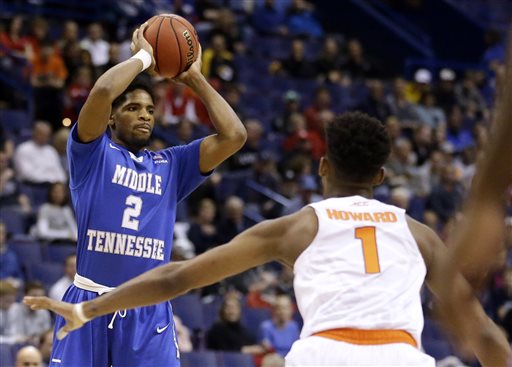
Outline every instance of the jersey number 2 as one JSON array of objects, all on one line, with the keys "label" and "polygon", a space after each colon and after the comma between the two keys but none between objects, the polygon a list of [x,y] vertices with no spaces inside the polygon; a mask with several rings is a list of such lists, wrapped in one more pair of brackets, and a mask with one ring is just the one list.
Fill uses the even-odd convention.
[{"label": "jersey number 2", "polygon": [[129,195],[126,199],[125,203],[128,207],[124,210],[122,222],[122,227],[138,231],[139,222],[138,218],[141,212],[142,204],[142,200],[139,196]]},{"label": "jersey number 2", "polygon": [[355,238],[360,239],[362,243],[364,260],[365,264],[365,270],[367,274],[374,274],[380,272],[380,266],[379,262],[377,245],[376,240],[376,228],[372,226],[366,227],[359,227],[355,229]]}]

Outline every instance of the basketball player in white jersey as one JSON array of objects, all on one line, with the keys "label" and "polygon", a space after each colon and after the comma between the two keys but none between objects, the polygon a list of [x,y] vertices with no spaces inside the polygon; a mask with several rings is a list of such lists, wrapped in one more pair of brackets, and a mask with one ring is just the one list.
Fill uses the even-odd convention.
[{"label": "basketball player in white jersey", "polygon": [[[484,366],[505,366],[512,354],[504,334],[486,315],[467,281],[456,269],[464,270],[469,258],[453,259],[466,246],[475,254],[478,247],[487,245],[486,241],[475,243],[486,236],[486,219],[469,214],[461,229],[470,229],[475,238],[468,238],[460,231],[454,240],[452,256],[435,233],[424,225],[408,217],[403,210],[371,199],[373,187],[382,182],[384,175],[382,167],[390,153],[390,142],[386,130],[379,121],[362,113],[347,113],[335,119],[327,128],[327,155],[321,159],[319,171],[322,181],[325,200],[308,206],[295,214],[261,223],[242,233],[227,244],[209,251],[189,261],[168,264],[148,272],[89,302],[74,305],[43,298],[26,298],[25,302],[34,309],[47,308],[64,316],[68,323],[59,333],[60,338],[93,318],[119,310],[157,303],[180,295],[192,289],[205,286],[269,261],[277,260],[295,269],[294,286],[299,309],[304,320],[301,338],[293,346],[286,358],[286,366],[341,366],[354,365],[393,366],[435,366],[434,360],[421,351],[423,320],[420,298],[420,289],[424,280],[438,298],[447,328],[461,342],[471,349]],[[467,211],[483,209],[483,213],[498,221],[492,227],[500,232],[504,220],[499,198],[507,184],[511,184],[512,130],[512,64],[509,58],[504,95],[509,103],[500,104],[493,139],[494,148],[488,148],[481,163]]]}]

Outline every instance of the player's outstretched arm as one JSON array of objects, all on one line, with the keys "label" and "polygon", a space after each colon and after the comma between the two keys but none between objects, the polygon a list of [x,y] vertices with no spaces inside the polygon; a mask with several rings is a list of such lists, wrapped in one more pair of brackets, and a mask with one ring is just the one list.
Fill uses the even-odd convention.
[{"label": "player's outstretched arm", "polygon": [[480,303],[473,293],[473,289],[462,275],[451,264],[447,248],[438,236],[428,227],[408,217],[408,224],[419,246],[426,263],[428,271],[427,278],[427,284],[435,296],[439,308],[442,324],[446,331],[455,337],[457,341],[470,348],[483,366],[496,367],[506,366],[507,362],[512,356],[512,352],[504,334],[499,328],[485,313]]},{"label": "player's outstretched arm", "polygon": [[90,319],[119,310],[128,309],[159,303],[176,297],[191,290],[215,283],[223,279],[272,260],[278,260],[292,267],[295,260],[312,241],[317,232],[318,225],[316,216],[312,208],[306,208],[295,214],[277,219],[263,222],[240,234],[227,244],[215,248],[187,261],[167,264],[145,273],[123,284],[111,292],[79,306],[57,301],[44,297],[25,297],[24,302],[34,309],[49,309],[63,316],[68,321],[63,331],[59,335],[61,339],[68,332],[77,328]]},{"label": "player's outstretched arm", "polygon": [[[143,69],[143,62],[139,59],[135,58],[131,58],[111,68],[98,78],[79,114],[77,132],[81,141],[85,143],[95,140],[105,132],[111,115],[111,104],[128,86]],[[132,51],[136,52],[143,50],[150,54],[151,60],[150,70],[154,66],[153,51],[149,43],[144,39],[143,34],[147,24],[145,23],[133,33],[132,44]]]},{"label": "player's outstretched arm", "polygon": [[232,108],[216,90],[212,87],[201,73],[201,48],[197,59],[186,72],[181,73],[175,80],[187,85],[197,94],[204,104],[216,130],[216,134],[207,137],[202,141],[200,149],[200,171],[204,173],[211,171],[241,148],[245,143],[247,136],[246,129]]},{"label": "player's outstretched arm", "polygon": [[476,172],[464,211],[464,218],[450,241],[450,259],[455,267],[461,270],[468,279],[476,286],[482,281],[503,248],[505,232],[504,217],[504,194],[508,185],[512,185],[512,31],[508,40],[507,60],[504,68],[499,70],[497,74],[497,97],[495,107],[495,117],[488,143],[485,147],[482,158],[478,162]]}]

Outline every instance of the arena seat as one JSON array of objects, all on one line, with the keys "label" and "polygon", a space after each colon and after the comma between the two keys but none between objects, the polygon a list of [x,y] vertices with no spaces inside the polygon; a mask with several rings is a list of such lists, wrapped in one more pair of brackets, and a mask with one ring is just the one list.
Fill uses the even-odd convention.
[{"label": "arena seat", "polygon": [[22,234],[26,233],[27,229],[27,223],[26,219],[25,214],[16,208],[4,207],[0,211],[0,221],[4,222],[8,233],[13,234]]},{"label": "arena seat", "polygon": [[0,125],[3,126],[6,131],[17,134],[24,129],[31,129],[32,122],[29,114],[27,111],[19,110],[2,109],[0,115]]},{"label": "arena seat", "polygon": [[197,367],[201,366],[206,367],[218,367],[217,363],[217,359],[215,353],[211,351],[200,351],[202,352],[197,352],[181,353],[181,367]]},{"label": "arena seat", "polygon": [[244,307],[242,311],[242,315],[241,320],[242,324],[254,335],[252,336],[257,336],[260,324],[264,321],[271,318],[271,311],[267,309],[263,309]]},{"label": "arena seat", "polygon": [[197,294],[188,294],[181,296],[174,299],[171,302],[174,314],[180,317],[184,325],[185,325],[193,331],[196,330],[204,330],[204,324],[203,317],[202,306],[200,298]]},{"label": "arena seat", "polygon": [[218,367],[255,367],[254,358],[250,355],[233,352],[217,352],[216,354]]},{"label": "arena seat", "polygon": [[59,263],[44,262],[33,264],[28,270],[30,279],[34,280],[38,280],[44,283],[45,286],[49,288],[52,285],[64,275],[63,265]]},{"label": "arena seat", "polygon": [[34,264],[38,264],[42,262],[42,249],[41,245],[38,241],[34,240],[27,239],[25,240],[9,240],[9,248],[17,254],[18,258],[23,265],[26,270],[30,268]]},{"label": "arena seat", "polygon": [[219,311],[221,306],[222,300],[222,296],[216,296],[212,302],[208,303],[202,303],[202,310],[204,326],[205,330],[208,330],[219,318]]},{"label": "arena seat", "polygon": [[15,365],[15,346],[10,344],[0,343],[0,366],[5,367],[14,367]]},{"label": "arena seat", "polygon": [[71,243],[55,244],[49,244],[46,248],[46,253],[45,260],[50,262],[61,263],[61,264],[65,261],[66,257],[72,254],[76,253],[76,243]]}]

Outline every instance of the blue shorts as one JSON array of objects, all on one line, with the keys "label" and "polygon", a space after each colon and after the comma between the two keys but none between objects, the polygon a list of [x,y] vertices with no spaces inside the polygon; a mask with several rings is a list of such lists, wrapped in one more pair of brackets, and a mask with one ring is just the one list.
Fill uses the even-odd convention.
[{"label": "blue shorts", "polygon": [[[64,319],[58,316],[56,320],[53,348],[49,367],[129,367],[155,366],[164,367],[179,367],[180,363],[175,330],[170,302],[156,305],[125,311],[99,317],[87,323],[81,328],[72,332],[61,341],[56,339],[55,334],[65,323]],[[78,303],[99,297],[97,293],[81,289],[72,285],[64,295],[63,300],[72,303]]]}]

